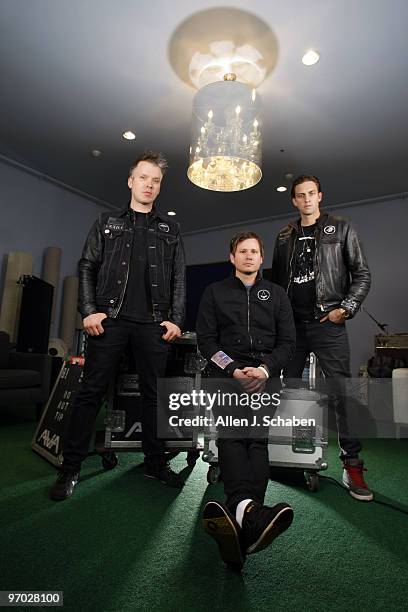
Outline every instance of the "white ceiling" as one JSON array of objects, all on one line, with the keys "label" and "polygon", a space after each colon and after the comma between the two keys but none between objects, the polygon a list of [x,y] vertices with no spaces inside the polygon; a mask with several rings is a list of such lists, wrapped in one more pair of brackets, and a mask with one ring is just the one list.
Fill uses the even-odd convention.
[{"label": "white ceiling", "polygon": [[[266,0],[213,2],[200,0],[0,0],[0,154],[27,165],[109,203],[122,207],[127,202],[126,171],[133,158],[145,148],[162,150],[169,159],[170,171],[158,202],[163,210],[175,209],[183,230],[187,231],[278,215],[292,210],[289,195],[276,193],[276,186],[285,183],[284,173],[311,173],[320,176],[328,203],[335,204],[408,191],[408,46],[406,30],[408,22],[408,0]],[[278,57],[275,67],[258,89],[263,101],[263,178],[257,186],[244,192],[225,194],[206,191],[192,185],[186,177],[193,89],[179,79],[171,68],[167,52],[170,39],[182,22],[194,13],[213,7],[231,7],[249,11],[264,21],[277,37]],[[301,64],[301,55],[310,47],[320,50],[321,61],[308,69]],[[120,138],[125,129],[133,129],[138,137],[131,143]],[[95,148],[103,151],[100,159],[91,158],[90,151]]]}]

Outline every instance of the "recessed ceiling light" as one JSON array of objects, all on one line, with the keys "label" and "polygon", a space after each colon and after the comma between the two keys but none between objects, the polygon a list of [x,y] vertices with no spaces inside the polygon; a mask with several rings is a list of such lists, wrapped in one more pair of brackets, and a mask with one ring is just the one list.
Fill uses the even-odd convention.
[{"label": "recessed ceiling light", "polygon": [[309,50],[303,55],[302,59],[302,63],[307,66],[309,66],[313,65],[319,61],[320,57],[319,53],[317,51],[313,50]]},{"label": "recessed ceiling light", "polygon": [[95,158],[97,158],[101,156],[101,151],[96,149],[92,150],[91,151],[91,156]]},{"label": "recessed ceiling light", "polygon": [[136,135],[131,131],[125,131],[122,135],[124,139],[130,140],[134,140],[136,137]]},{"label": "recessed ceiling light", "polygon": [[277,186],[277,191],[279,192],[283,192],[287,191],[287,187],[285,186],[279,186],[278,188]]},{"label": "recessed ceiling light", "polygon": [[176,212],[174,211],[169,211],[166,213],[170,216],[175,216],[176,214]]},{"label": "recessed ceiling light", "polygon": [[293,173],[288,172],[290,173],[285,174],[285,178],[289,180],[293,179],[293,175],[294,177]]}]

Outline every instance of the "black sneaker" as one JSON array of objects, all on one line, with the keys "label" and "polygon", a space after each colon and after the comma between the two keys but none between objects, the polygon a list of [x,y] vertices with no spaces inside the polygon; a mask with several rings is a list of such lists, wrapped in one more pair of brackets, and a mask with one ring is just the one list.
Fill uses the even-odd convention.
[{"label": "black sneaker", "polygon": [[56,481],[50,490],[50,498],[55,501],[61,501],[66,499],[72,496],[74,488],[77,483],[79,479],[79,472],[59,471]]},{"label": "black sneaker", "polygon": [[224,505],[217,501],[210,501],[205,504],[203,515],[203,526],[206,532],[217,542],[221,558],[230,568],[239,571],[242,569],[245,559],[241,549],[239,536],[240,528],[234,517]]},{"label": "black sneaker", "polygon": [[163,466],[153,466],[145,465],[145,469],[144,476],[152,479],[156,479],[170,487],[182,489],[185,483],[181,476],[172,470],[168,464],[167,464]]},{"label": "black sneaker", "polygon": [[289,527],[293,519],[293,510],[287,503],[279,503],[272,507],[264,506],[255,502],[250,502],[245,509],[242,525],[241,536],[241,545],[245,553],[250,554],[255,553],[266,548],[272,541]]}]

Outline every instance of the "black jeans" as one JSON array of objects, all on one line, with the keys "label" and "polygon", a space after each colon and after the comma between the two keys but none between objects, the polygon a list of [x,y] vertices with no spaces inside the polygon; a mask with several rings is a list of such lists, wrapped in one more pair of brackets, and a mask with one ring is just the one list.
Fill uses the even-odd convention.
[{"label": "black jeans", "polygon": [[142,426],[143,436],[142,447],[147,465],[165,465],[164,441],[157,439],[157,379],[165,375],[169,344],[161,338],[166,330],[158,323],[139,323],[118,319],[106,318],[102,323],[105,331],[101,336],[89,336],[82,383],[74,403],[63,452],[64,459],[62,470],[79,470],[83,460],[87,455],[93,426],[105,393],[123,352],[130,340],[137,366],[142,403]]},{"label": "black jeans", "polygon": [[[239,502],[245,499],[252,499],[258,503],[263,504],[270,474],[268,450],[268,429],[263,427],[256,428],[256,437],[252,437],[255,429],[249,425],[249,427],[219,426],[217,430],[218,461],[226,497],[226,505],[233,514]],[[220,376],[217,372],[210,370],[210,378],[204,379],[203,388],[208,392],[214,393],[219,390],[225,393],[248,394],[238,381]],[[228,402],[226,407],[215,404],[213,411],[213,418],[232,416],[239,419],[247,418],[250,424],[255,413],[247,408],[228,408]],[[280,385],[271,379],[265,390],[271,394],[280,389]],[[255,366],[258,362],[248,357],[246,364]],[[260,411],[256,410],[256,415],[261,420]]]},{"label": "black jeans", "polygon": [[361,442],[356,438],[350,437],[347,425],[347,412],[351,407],[351,403],[346,403],[344,389],[342,382],[345,378],[350,378],[350,354],[348,338],[345,323],[337,324],[327,321],[322,323],[318,320],[306,323],[296,322],[296,353],[284,371],[285,379],[300,379],[309,353],[313,351],[326,378],[326,387],[329,393],[329,409],[335,414],[337,426],[340,451],[340,459],[347,459],[356,458],[361,450]]},{"label": "black jeans", "polygon": [[269,478],[268,439],[238,439],[218,438],[218,459],[226,497],[226,504],[230,509],[234,513],[239,502],[245,499],[252,499],[258,503],[263,504]]}]

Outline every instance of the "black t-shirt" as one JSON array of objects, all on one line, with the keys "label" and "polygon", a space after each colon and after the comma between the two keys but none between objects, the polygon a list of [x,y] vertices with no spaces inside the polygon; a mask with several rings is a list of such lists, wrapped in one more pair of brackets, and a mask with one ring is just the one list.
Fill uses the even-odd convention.
[{"label": "black t-shirt", "polygon": [[134,229],[134,234],[132,252],[130,262],[129,273],[126,290],[123,303],[119,315],[120,317],[143,323],[148,322],[152,322],[153,318],[152,311],[152,305],[147,257],[147,247],[148,213],[144,213],[132,210],[132,217]]},{"label": "black t-shirt", "polygon": [[292,289],[292,303],[295,319],[300,320],[309,320],[314,318],[314,311],[316,303],[315,276],[314,271],[315,235],[316,223],[310,226],[301,226],[299,223],[295,248],[294,259],[294,271]]}]

